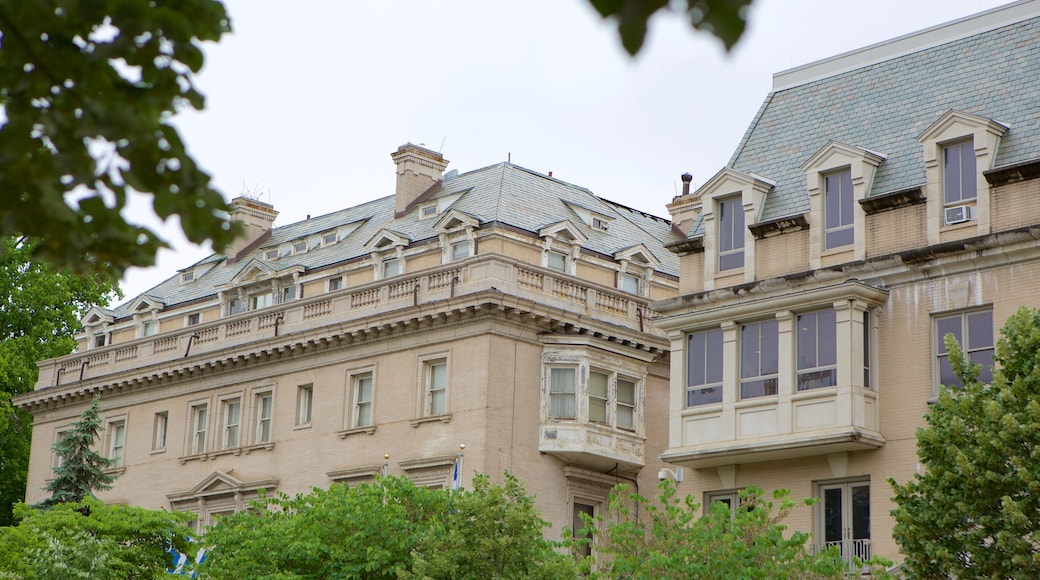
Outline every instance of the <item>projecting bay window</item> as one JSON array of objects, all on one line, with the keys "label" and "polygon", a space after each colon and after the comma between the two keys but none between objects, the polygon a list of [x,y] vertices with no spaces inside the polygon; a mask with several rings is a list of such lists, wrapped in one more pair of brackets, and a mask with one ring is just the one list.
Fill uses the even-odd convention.
[{"label": "projecting bay window", "polygon": [[778,323],[776,318],[742,325],[740,331],[740,399],[746,399],[776,395],[778,391],[778,373],[779,367],[778,344]]},{"label": "projecting bay window", "polygon": [[635,425],[636,397],[636,381],[620,376],[615,373],[591,370],[589,376],[589,390],[588,405],[589,421],[611,425],[621,429],[633,430]]},{"label": "projecting bay window", "polygon": [[740,195],[719,200],[718,205],[719,224],[718,229],[718,268],[719,272],[742,268],[744,264],[744,250],[745,234],[744,213]]},{"label": "projecting bay window", "polygon": [[577,367],[552,367],[550,371],[550,418],[571,419],[576,418],[576,404]]},{"label": "projecting bay window", "polygon": [[837,359],[836,314],[833,309],[828,309],[796,315],[797,331],[796,337],[797,345],[797,390],[801,391],[837,385]]},{"label": "projecting bay window", "polygon": [[686,395],[686,408],[723,402],[723,333],[721,329],[713,329],[687,334]]},{"label": "projecting bay window", "polygon": [[824,220],[825,224],[825,249],[831,249],[854,244],[854,213],[855,205],[851,170],[846,170],[825,176],[824,208],[825,212]]}]

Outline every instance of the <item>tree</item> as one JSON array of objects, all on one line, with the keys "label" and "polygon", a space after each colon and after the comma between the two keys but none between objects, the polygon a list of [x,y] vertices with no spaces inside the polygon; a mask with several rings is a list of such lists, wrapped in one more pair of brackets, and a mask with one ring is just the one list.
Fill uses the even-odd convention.
[{"label": "tree", "polygon": [[400,577],[469,578],[574,577],[574,559],[554,550],[555,545],[541,537],[545,526],[517,480],[507,474],[505,487],[491,485],[485,475],[474,478],[474,489],[451,492],[418,487],[405,478],[388,477],[353,487],[341,483],[290,498],[283,494],[254,502],[254,509],[223,518],[207,532],[206,541],[210,547],[202,571],[213,578],[267,577],[292,578],[396,578]]},{"label": "tree", "polygon": [[171,548],[193,557],[196,545],[188,540],[186,522],[194,516],[179,512],[154,511],[130,506],[106,505],[95,499],[88,499],[84,502],[60,504],[46,510],[32,509],[20,504],[17,509],[20,521],[16,526],[0,528],[0,577],[43,578],[59,580],[75,578],[162,578],[172,560],[167,550]]},{"label": "tree", "polygon": [[[795,504],[787,490],[777,490],[772,496],[780,504],[774,512],[774,502],[766,500],[761,489],[750,486],[740,493],[741,506],[735,510],[720,502],[713,504],[705,515],[700,515],[700,506],[689,496],[679,499],[672,481],[661,481],[655,502],[637,494],[626,494],[627,486],[621,485],[611,492],[608,516],[598,516],[584,532],[590,533],[598,564],[590,567],[599,569],[598,576],[613,578],[659,578],[680,576],[686,578],[845,578],[848,568],[835,547],[815,555],[805,548],[810,535],[799,531],[788,535],[782,522]],[[881,569],[872,571],[878,577],[888,577]]]},{"label": "tree", "polygon": [[226,203],[188,153],[170,118],[181,107],[203,108],[203,97],[193,85],[193,76],[203,65],[202,41],[215,41],[231,29],[224,7],[218,0],[120,0],[28,2],[21,0],[0,0],[0,105],[7,117],[0,130],[0,236],[28,236],[40,240],[34,247],[36,256],[62,269],[80,272],[106,272],[118,276],[127,267],[153,265],[156,252],[166,245],[153,230],[128,223],[121,214],[132,192],[151,193],[154,212],[164,220],[176,214],[187,238],[197,244],[211,239],[215,250],[221,252],[237,231],[226,221]]},{"label": "tree", "polygon": [[12,521],[12,505],[24,498],[31,436],[31,416],[10,404],[11,396],[33,390],[38,377],[37,361],[70,353],[76,346],[74,335],[80,328],[80,321],[90,304],[106,303],[117,287],[113,281],[99,275],[81,276],[58,270],[48,264],[33,261],[34,243],[23,239],[0,238],[0,525],[10,525]]},{"label": "tree", "polygon": [[112,460],[102,456],[92,448],[100,429],[100,395],[96,395],[69,432],[65,433],[53,446],[53,450],[57,456],[61,458],[61,464],[54,469],[55,477],[46,485],[45,490],[51,492],[52,496],[39,505],[44,508],[63,503],[78,503],[88,498],[94,497],[93,491],[111,489],[115,476],[104,471],[113,465]]},{"label": "tree", "polygon": [[967,360],[952,334],[944,337],[952,366],[964,387],[944,387],[926,416],[927,426],[917,430],[918,455],[925,470],[901,486],[890,479],[895,491],[894,537],[904,553],[906,571],[916,577],[1040,577],[1040,417],[1040,311],[1022,307],[1006,321],[997,344],[992,384],[981,384],[977,378],[981,367]]},{"label": "tree", "polygon": [[677,4],[668,0],[588,0],[603,18],[612,18],[616,21],[621,42],[626,51],[633,56],[640,50],[645,40],[649,19],[660,10],[681,10],[693,29],[711,33],[722,42],[727,51],[733,47],[743,34],[746,24],[747,13],[752,0],[684,0],[685,8],[676,8]]}]

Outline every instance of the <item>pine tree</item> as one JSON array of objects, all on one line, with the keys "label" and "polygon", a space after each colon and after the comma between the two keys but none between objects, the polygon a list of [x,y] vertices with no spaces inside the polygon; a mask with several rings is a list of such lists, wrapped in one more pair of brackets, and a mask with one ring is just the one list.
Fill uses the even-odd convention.
[{"label": "pine tree", "polygon": [[926,470],[903,485],[892,483],[898,508],[892,512],[896,523],[892,534],[906,556],[905,569],[911,577],[947,577],[1040,578],[1040,434],[1040,310],[1022,308],[1007,320],[997,344],[992,384],[986,385],[977,380],[980,367],[968,361],[952,336],[945,338],[952,366],[965,387],[944,389],[926,417],[928,426],[917,431],[919,459]]},{"label": "pine tree", "polygon": [[89,497],[94,497],[93,491],[111,489],[115,476],[104,471],[113,465],[113,461],[100,455],[92,447],[97,438],[100,427],[100,402],[101,398],[100,394],[94,397],[89,407],[85,409],[71,430],[60,438],[51,448],[62,459],[61,465],[55,468],[55,478],[48,483],[44,490],[51,492],[51,497],[41,503],[38,507],[48,507],[62,503],[78,503]]}]

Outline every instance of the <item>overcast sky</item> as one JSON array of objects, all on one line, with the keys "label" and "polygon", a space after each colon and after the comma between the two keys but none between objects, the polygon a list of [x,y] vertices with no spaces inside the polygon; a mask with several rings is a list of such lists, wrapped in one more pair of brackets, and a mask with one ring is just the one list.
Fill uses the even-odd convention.
[{"label": "overcast sky", "polygon": [[[196,160],[213,175],[217,188],[229,199],[243,193],[258,195],[281,213],[275,225],[284,225],[392,194],[396,177],[389,154],[408,141],[441,151],[452,168],[465,172],[506,160],[592,190],[596,195],[660,216],[681,185],[680,173],[692,172],[695,188],[722,169],[771,87],[772,74],[1005,4],[1000,0],[754,0],[747,33],[730,55],[714,37],[690,30],[679,14],[655,16],[644,50],[634,59],[623,52],[611,22],[602,20],[584,0],[467,0],[323,1],[225,0],[234,31],[218,44],[205,45],[206,65],[196,82],[207,98],[205,113],[182,113],[176,121]],[[130,270],[121,284],[128,300],[210,253],[183,240],[174,227],[162,230],[175,249],[161,253],[156,268]]]}]

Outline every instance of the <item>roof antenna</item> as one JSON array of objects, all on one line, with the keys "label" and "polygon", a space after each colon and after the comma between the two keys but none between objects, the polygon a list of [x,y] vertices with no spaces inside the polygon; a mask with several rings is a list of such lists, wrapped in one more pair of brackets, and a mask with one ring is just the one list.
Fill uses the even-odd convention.
[{"label": "roof antenna", "polygon": [[443,153],[443,150],[444,144],[446,140],[446,134],[443,139],[439,149],[438,148],[438,152]]},{"label": "roof antenna", "polygon": [[511,163],[511,152],[507,152],[507,163]]}]

